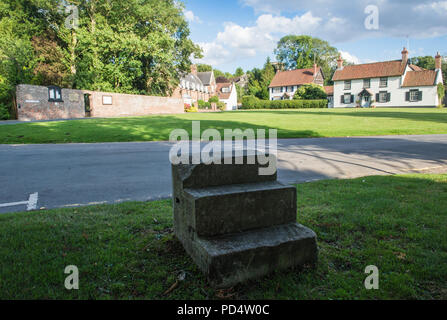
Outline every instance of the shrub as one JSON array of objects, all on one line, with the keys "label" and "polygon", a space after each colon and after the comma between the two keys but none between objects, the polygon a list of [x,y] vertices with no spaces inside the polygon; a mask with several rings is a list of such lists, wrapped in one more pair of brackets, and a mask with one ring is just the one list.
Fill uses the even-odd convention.
[{"label": "shrub", "polygon": [[220,100],[217,104],[217,108],[221,111],[226,111],[226,104],[224,102],[220,102]]},{"label": "shrub", "polygon": [[0,104],[0,120],[6,120],[10,119],[10,116],[8,108],[6,105]]},{"label": "shrub", "polygon": [[444,96],[445,98],[445,86],[441,83],[439,83],[437,89],[438,96],[439,100],[439,104],[438,106],[439,108],[443,108],[444,107],[443,102]]},{"label": "shrub", "polygon": [[218,96],[214,96],[209,99],[209,103],[218,103],[219,101],[219,100]]},{"label": "shrub", "polygon": [[194,113],[198,112],[198,109],[195,107],[193,106],[187,109],[184,110],[188,113]]},{"label": "shrub", "polygon": [[323,87],[315,84],[308,84],[300,87],[296,92],[293,99],[296,100],[318,100],[327,99],[327,95]]},{"label": "shrub", "polygon": [[198,105],[199,109],[206,109],[211,107],[211,103],[210,102],[206,102],[202,100],[198,100]]},{"label": "shrub", "polygon": [[255,97],[251,96],[245,96],[242,100],[242,109],[296,109],[324,108],[328,108],[328,103],[327,99],[315,100],[261,100]]}]

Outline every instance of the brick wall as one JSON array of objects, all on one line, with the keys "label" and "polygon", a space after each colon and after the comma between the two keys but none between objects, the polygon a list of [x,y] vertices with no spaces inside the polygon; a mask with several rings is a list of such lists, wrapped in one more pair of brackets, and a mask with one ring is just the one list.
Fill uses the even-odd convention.
[{"label": "brick wall", "polygon": [[139,116],[155,114],[173,114],[184,113],[184,104],[182,99],[176,98],[159,97],[139,95],[120,94],[116,93],[94,92],[87,92],[91,94],[90,100],[91,106],[91,117],[109,117],[132,116]]},{"label": "brick wall", "polygon": [[41,120],[60,119],[81,118],[85,117],[84,96],[83,90],[62,89],[62,98],[63,102],[49,102],[49,96],[48,87],[29,85],[18,85],[16,89],[17,103],[17,110],[18,120],[24,121]]},{"label": "brick wall", "polygon": [[[49,96],[48,87],[43,86],[25,85],[18,85],[16,89],[17,101],[18,120],[24,121],[39,120],[85,118],[85,105],[84,94],[90,94],[91,117],[103,117],[140,116],[154,114],[169,114],[184,113],[184,104],[182,99],[176,98],[157,97],[140,95],[133,95],[113,93],[95,92],[84,90],[62,89],[62,98],[63,102],[49,102]],[[106,96],[106,100],[102,99]]]}]

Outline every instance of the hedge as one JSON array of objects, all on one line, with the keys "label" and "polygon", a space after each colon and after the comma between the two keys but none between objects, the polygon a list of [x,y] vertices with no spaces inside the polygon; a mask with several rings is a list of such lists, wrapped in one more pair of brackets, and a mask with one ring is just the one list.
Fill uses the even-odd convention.
[{"label": "hedge", "polygon": [[242,109],[248,110],[249,109],[297,109],[324,108],[328,108],[328,102],[326,99],[322,100],[261,100],[256,97],[252,96],[244,96],[242,99]]}]

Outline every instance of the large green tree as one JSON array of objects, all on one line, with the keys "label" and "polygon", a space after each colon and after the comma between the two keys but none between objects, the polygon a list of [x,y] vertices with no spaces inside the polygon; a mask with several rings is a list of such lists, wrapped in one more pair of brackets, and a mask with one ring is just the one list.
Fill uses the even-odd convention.
[{"label": "large green tree", "polygon": [[0,0],[0,104],[5,105],[11,102],[15,85],[20,83],[53,84],[74,88],[129,93],[136,93],[158,95],[169,95],[176,86],[181,73],[189,70],[192,57],[198,58],[202,57],[200,48],[191,41],[189,27],[183,14],[183,4],[176,0]]},{"label": "large green tree", "polygon": [[269,93],[268,88],[275,75],[275,71],[273,66],[269,57],[268,57],[264,65],[263,69],[256,68],[248,72],[247,72],[249,79],[248,88],[247,93],[255,96],[260,99],[267,100],[269,99]]},{"label": "large green tree", "polygon": [[286,70],[310,68],[313,67],[314,63],[322,67],[325,77],[325,82],[329,84],[334,70],[334,65],[338,55],[338,50],[330,45],[328,42],[321,39],[303,35],[299,36],[295,35],[289,35],[280,39],[275,50],[276,57],[278,62],[281,62]]}]

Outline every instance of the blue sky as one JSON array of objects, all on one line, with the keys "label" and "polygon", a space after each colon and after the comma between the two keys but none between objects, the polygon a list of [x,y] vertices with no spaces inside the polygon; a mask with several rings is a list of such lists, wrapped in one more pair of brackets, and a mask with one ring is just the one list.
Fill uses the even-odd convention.
[{"label": "blue sky", "polygon": [[[209,64],[224,71],[233,72],[239,65],[245,70],[262,66],[268,55],[274,60],[273,50],[278,40],[283,36],[289,34],[304,34],[318,37],[328,41],[339,50],[346,59],[356,63],[363,63],[399,59],[402,48],[409,44],[410,56],[433,55],[438,51],[447,56],[447,1],[419,0],[362,0],[352,1],[312,0],[227,0],[223,1],[209,0],[185,0],[185,15],[190,23],[191,38],[204,49],[205,58],[196,62]],[[364,12],[370,4],[376,7],[378,14],[378,29],[371,30],[365,27],[365,20],[371,16],[372,11]]]}]

